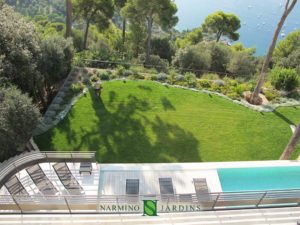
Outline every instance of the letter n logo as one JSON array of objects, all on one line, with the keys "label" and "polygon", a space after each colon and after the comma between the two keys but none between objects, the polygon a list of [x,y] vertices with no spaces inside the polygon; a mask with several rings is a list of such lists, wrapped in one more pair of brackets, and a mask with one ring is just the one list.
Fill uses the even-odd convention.
[{"label": "letter n logo", "polygon": [[144,208],[143,212],[144,214],[142,215],[147,216],[157,216],[157,200],[145,200],[143,201],[144,203]]}]

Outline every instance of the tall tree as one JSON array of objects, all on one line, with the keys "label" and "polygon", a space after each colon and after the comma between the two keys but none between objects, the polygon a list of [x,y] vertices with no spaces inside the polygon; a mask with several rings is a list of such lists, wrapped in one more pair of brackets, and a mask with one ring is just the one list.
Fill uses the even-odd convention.
[{"label": "tall tree", "polygon": [[0,141],[1,145],[0,152],[0,163],[6,159],[15,155],[19,152],[23,151],[26,144],[30,139],[37,124],[40,115],[38,109],[32,104],[32,100],[26,94],[22,94],[21,91],[13,87],[5,88],[0,86]]},{"label": "tall tree", "polygon": [[145,64],[148,65],[150,64],[151,45],[152,31],[154,23],[158,25],[164,29],[169,29],[176,25],[178,21],[178,17],[176,16],[177,8],[175,3],[171,0],[128,0],[128,1],[122,11],[122,14],[130,20],[128,21],[135,21],[137,20],[144,21],[147,27],[146,56]]},{"label": "tall tree", "polygon": [[229,13],[225,13],[222,11],[218,11],[216,12],[211,14],[207,16],[203,24],[202,25],[203,33],[205,33],[209,35],[213,35],[216,41],[218,42],[222,36],[226,36],[231,39],[235,41],[239,39],[239,33],[237,33],[237,31],[240,27],[240,20],[236,15]]},{"label": "tall tree", "polygon": [[280,158],[280,160],[289,160],[291,158],[292,154],[294,151],[297,145],[297,144],[300,140],[300,124],[297,125],[299,126],[297,126],[293,135],[285,149]]},{"label": "tall tree", "polygon": [[[126,36],[126,24],[127,22],[125,17],[123,17],[122,28],[122,41],[123,45],[125,44]],[[125,5],[127,1],[128,0],[115,0],[115,4],[119,11],[121,11],[121,10]]]},{"label": "tall tree", "polygon": [[87,50],[87,44],[88,34],[91,21],[96,23],[98,28],[100,29],[104,29],[108,27],[110,23],[109,22],[111,21],[108,21],[112,18],[114,11],[114,4],[112,0],[76,0],[74,4],[74,8],[76,13],[83,18],[86,22],[86,26],[84,34],[83,48]]},{"label": "tall tree", "polygon": [[66,0],[66,34],[66,38],[71,37],[72,33],[72,6],[73,8],[72,4],[72,0]]},{"label": "tall tree", "polygon": [[267,72],[276,44],[279,34],[287,17],[293,9],[297,2],[297,0],[287,0],[285,6],[284,11],[277,26],[270,45],[267,55],[265,58],[258,81],[250,99],[250,103],[255,104],[260,104],[260,100],[259,93],[260,93],[266,78]]}]

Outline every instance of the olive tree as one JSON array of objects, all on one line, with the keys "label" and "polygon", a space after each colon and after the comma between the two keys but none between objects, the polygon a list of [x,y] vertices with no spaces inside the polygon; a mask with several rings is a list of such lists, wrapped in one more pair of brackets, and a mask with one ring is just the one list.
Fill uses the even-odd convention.
[{"label": "olive tree", "polygon": [[39,97],[41,88],[41,76],[37,68],[40,55],[40,51],[39,40],[33,24],[24,19],[10,7],[4,4],[0,10],[0,25],[1,29],[0,36],[0,78],[8,80],[11,83],[15,85],[23,91],[28,93],[37,101]]},{"label": "olive tree", "polygon": [[0,141],[1,145],[0,150],[0,161],[2,161],[17,154],[19,152],[23,151],[26,144],[30,139],[35,128],[38,122],[39,116],[39,112],[37,108],[32,104],[32,100],[28,96],[27,94],[22,94],[20,90],[15,87],[0,87]]}]

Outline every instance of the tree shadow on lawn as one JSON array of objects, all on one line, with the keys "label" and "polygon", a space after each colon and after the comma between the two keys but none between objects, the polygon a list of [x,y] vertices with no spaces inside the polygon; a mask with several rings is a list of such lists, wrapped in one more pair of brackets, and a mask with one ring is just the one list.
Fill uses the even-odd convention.
[{"label": "tree shadow on lawn", "polygon": [[[199,141],[194,137],[192,133],[186,131],[175,124],[171,124],[164,121],[158,116],[151,120],[144,116],[145,112],[150,110],[149,104],[146,100],[142,100],[132,95],[128,95],[126,101],[116,104],[112,104],[116,97],[109,97],[109,103],[105,103],[101,98],[97,97],[93,91],[90,91],[92,99],[92,105],[99,120],[92,131],[85,131],[85,135],[82,137],[81,142],[75,149],[79,150],[84,146],[88,146],[89,150],[93,151],[97,150],[97,158],[99,162],[113,163],[122,162],[130,163],[177,162],[200,162],[201,160],[199,153]],[[115,94],[109,92],[109,96],[114,96]],[[66,129],[67,133],[71,131]]]},{"label": "tree shadow on lawn", "polygon": [[288,124],[291,125],[295,125],[291,120],[287,118],[287,117],[276,110],[274,110],[273,113],[278,117]]},{"label": "tree shadow on lawn", "polygon": [[161,102],[163,106],[165,111],[171,110],[172,111],[176,111],[176,109],[169,100],[165,97],[161,97]]}]

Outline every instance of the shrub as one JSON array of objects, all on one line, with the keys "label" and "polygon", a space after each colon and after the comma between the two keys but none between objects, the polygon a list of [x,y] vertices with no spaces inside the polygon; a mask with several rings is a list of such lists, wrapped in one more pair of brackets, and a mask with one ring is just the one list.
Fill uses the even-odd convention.
[{"label": "shrub", "polygon": [[227,93],[226,96],[230,98],[235,100],[239,100],[240,98],[239,94],[235,92],[229,92],[231,93]]},{"label": "shrub", "polygon": [[177,75],[175,71],[173,69],[169,74],[168,79],[168,83],[172,84],[173,85],[176,81],[176,77]]},{"label": "shrub", "polygon": [[[155,71],[161,72],[168,73],[168,69],[169,65],[168,61],[164,59],[161,59],[159,56],[155,55],[151,55],[149,65],[145,65],[145,67],[150,68],[154,68],[157,70]],[[145,55],[140,55],[139,58],[140,62],[145,63],[145,59],[146,59]]]},{"label": "shrub", "polygon": [[205,79],[199,79],[197,83],[198,83],[198,87],[203,89],[207,89],[211,88],[211,82],[209,80]]},{"label": "shrub", "polygon": [[125,77],[129,77],[127,76],[133,75],[133,71],[129,70],[125,70],[123,73],[124,78]]},{"label": "shrub", "polygon": [[163,73],[159,73],[157,76],[157,80],[163,82],[165,82],[167,79],[167,74]]},{"label": "shrub", "polygon": [[100,81],[99,80],[98,76],[94,74],[94,75],[91,76],[90,81],[95,83],[96,82]]},{"label": "shrub", "polygon": [[255,73],[256,69],[254,58],[252,55],[247,52],[233,52],[229,63],[228,64],[228,71],[234,75],[232,76],[235,76],[242,77],[246,79],[250,79],[254,73]]},{"label": "shrub", "polygon": [[201,77],[201,79],[212,80],[219,80],[220,78],[218,74],[212,73],[204,73]]},{"label": "shrub", "polygon": [[185,81],[184,80],[184,76],[182,75],[177,75],[176,77],[176,81],[179,82]]},{"label": "shrub", "polygon": [[83,82],[84,85],[90,85],[91,84],[90,79],[86,78],[84,78],[82,82]]},{"label": "shrub", "polygon": [[225,86],[226,84],[226,82],[222,80],[217,80],[213,81],[214,84],[218,86]]},{"label": "shrub", "polygon": [[196,75],[193,73],[189,72],[185,74],[184,78],[187,83],[188,87],[196,87],[197,82]]},{"label": "shrub", "polygon": [[78,83],[74,83],[76,84],[72,84],[70,88],[70,89],[74,95],[79,93],[83,91],[84,88],[82,84]]},{"label": "shrub", "polygon": [[277,67],[270,72],[270,77],[272,85],[278,90],[292,91],[296,89],[299,85],[299,78],[297,73],[295,69],[289,69]]},{"label": "shrub", "polygon": [[116,70],[114,71],[116,71],[116,75],[119,77],[123,76],[124,73],[126,69],[122,66],[118,66]]},{"label": "shrub", "polygon": [[181,68],[182,71],[189,69],[189,70],[193,70],[200,71],[196,74],[200,74],[202,70],[207,70],[210,68],[212,60],[211,55],[208,49],[206,49],[205,45],[201,44],[193,46],[189,46],[184,49],[179,49],[174,57],[173,61],[173,65],[177,67]]},{"label": "shrub", "polygon": [[158,80],[157,75],[151,75],[150,78],[151,79],[149,80],[156,81]]},{"label": "shrub", "polygon": [[133,71],[133,74],[129,76],[129,79],[140,80],[141,80],[145,79],[144,75],[141,74],[137,71]]},{"label": "shrub", "polygon": [[98,76],[101,80],[106,81],[110,79],[110,75],[107,71],[103,71],[99,73],[98,72]]},{"label": "shrub", "polygon": [[235,92],[241,96],[242,96],[245,91],[249,91],[250,89],[249,85],[245,83],[244,83],[237,85],[235,88]]},{"label": "shrub", "polygon": [[280,96],[280,94],[275,90],[267,89],[269,90],[264,90],[264,94],[266,98],[270,101],[278,99]]}]

